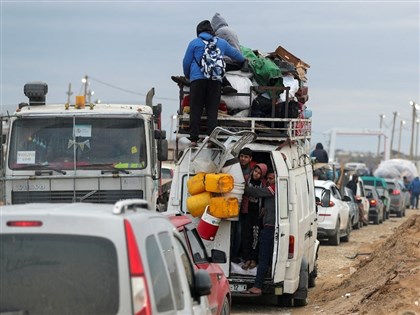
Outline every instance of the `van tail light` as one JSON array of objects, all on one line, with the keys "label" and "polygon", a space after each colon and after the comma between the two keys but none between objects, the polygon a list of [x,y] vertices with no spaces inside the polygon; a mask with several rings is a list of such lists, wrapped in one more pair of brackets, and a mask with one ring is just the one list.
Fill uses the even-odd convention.
[{"label": "van tail light", "polygon": [[376,206],[377,204],[376,200],[372,199],[370,201],[370,206]]},{"label": "van tail light", "polygon": [[329,207],[334,207],[335,205],[336,204],[332,201],[329,202]]},{"label": "van tail light", "polygon": [[40,221],[8,221],[7,224],[7,226],[12,227],[38,227],[42,226],[43,223]]},{"label": "van tail light", "polygon": [[147,283],[142,262],[138,248],[137,242],[132,228],[130,223],[126,220],[124,221],[125,229],[125,233],[127,246],[129,266],[130,277],[131,281],[132,301],[132,305],[133,309],[135,315],[151,315],[152,312],[149,295],[147,287]]},{"label": "van tail light", "polygon": [[295,239],[293,235],[289,235],[289,242],[288,255],[288,259],[292,259],[294,256]]},{"label": "van tail light", "polygon": [[392,195],[400,195],[400,190],[396,189],[395,188],[392,192]]}]

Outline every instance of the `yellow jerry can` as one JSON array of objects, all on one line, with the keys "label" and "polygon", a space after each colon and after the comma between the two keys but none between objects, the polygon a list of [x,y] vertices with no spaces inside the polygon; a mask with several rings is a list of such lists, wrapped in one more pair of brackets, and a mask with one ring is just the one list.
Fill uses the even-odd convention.
[{"label": "yellow jerry can", "polygon": [[205,181],[206,173],[202,172],[198,173],[194,176],[188,179],[187,184],[188,191],[190,195],[195,195],[203,192],[206,191],[205,188]]},{"label": "yellow jerry can", "polygon": [[216,193],[225,193],[229,192],[233,189],[234,185],[234,180],[232,175],[224,173],[214,174],[216,173],[208,173],[205,178],[205,190],[208,191]]},{"label": "yellow jerry can", "polygon": [[205,209],[209,204],[211,197],[211,193],[209,192],[203,192],[198,194],[190,196],[187,199],[187,208],[190,213],[193,217],[200,217],[204,213]]},{"label": "yellow jerry can", "polygon": [[227,197],[214,197],[210,199],[209,206],[209,210],[208,210],[211,215],[218,218],[225,219],[235,217],[239,215],[239,207],[238,200],[237,198]]}]

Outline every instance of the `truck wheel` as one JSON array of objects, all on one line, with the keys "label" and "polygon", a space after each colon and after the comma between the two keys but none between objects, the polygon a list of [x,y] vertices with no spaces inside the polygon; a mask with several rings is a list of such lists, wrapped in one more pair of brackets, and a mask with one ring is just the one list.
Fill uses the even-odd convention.
[{"label": "truck wheel", "polygon": [[397,217],[402,217],[403,216],[403,212],[401,210],[397,212]]},{"label": "truck wheel", "polygon": [[340,243],[340,228],[339,230],[340,224],[340,220],[338,220],[336,226],[334,234],[329,238],[329,244],[331,245],[338,246]]}]

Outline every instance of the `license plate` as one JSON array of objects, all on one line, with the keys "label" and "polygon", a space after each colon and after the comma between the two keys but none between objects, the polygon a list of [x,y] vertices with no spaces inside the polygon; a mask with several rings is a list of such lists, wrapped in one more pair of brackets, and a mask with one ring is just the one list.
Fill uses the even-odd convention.
[{"label": "license plate", "polygon": [[231,292],[237,292],[246,291],[247,289],[247,285],[245,284],[230,284],[230,288]]}]

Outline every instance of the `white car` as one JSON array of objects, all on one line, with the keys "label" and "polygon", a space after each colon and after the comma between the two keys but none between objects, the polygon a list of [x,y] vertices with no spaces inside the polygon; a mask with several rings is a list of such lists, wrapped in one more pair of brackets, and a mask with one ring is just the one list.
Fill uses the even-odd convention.
[{"label": "white car", "polygon": [[317,236],[318,240],[328,239],[328,242],[332,245],[339,245],[341,240],[345,242],[349,242],[351,229],[350,210],[347,202],[351,199],[347,196],[342,197],[338,188],[334,182],[329,180],[324,181],[322,180],[315,180],[315,195],[321,200],[322,196],[324,192],[330,193],[330,202],[328,207],[323,207],[319,204],[317,216],[318,222],[318,229]]},{"label": "white car", "polygon": [[105,204],[71,203],[29,204],[3,206],[0,213],[0,314],[113,314],[117,315],[138,314],[182,314],[205,315],[211,314],[207,296],[210,292],[211,282],[209,274],[203,269],[196,270],[184,240],[168,218],[154,211],[143,209],[148,204],[143,200],[122,200],[113,205]]}]

